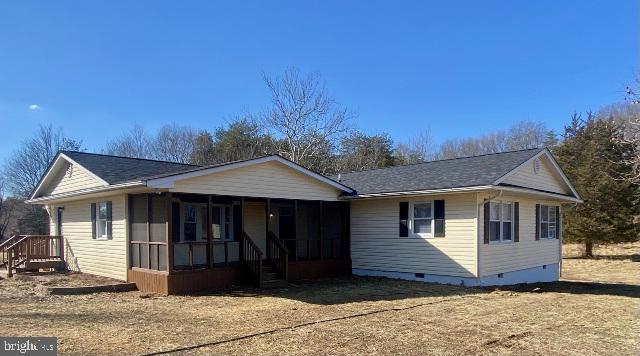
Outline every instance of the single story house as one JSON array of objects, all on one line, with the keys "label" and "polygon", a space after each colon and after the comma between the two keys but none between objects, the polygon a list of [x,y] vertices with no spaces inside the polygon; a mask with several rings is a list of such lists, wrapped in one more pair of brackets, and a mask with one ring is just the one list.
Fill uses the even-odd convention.
[{"label": "single story house", "polygon": [[472,286],[509,284],[558,280],[561,258],[561,209],[582,201],[548,149],[541,148],[429,162],[342,174],[335,177],[323,176],[276,155],[203,167],[176,163],[69,151],[59,152],[27,202],[45,206],[50,216],[51,235],[61,236],[65,265],[72,270],[135,282],[140,290],[168,294],[187,293],[205,289],[222,288],[243,280],[265,287],[284,285],[288,280],[305,279],[348,273]]}]

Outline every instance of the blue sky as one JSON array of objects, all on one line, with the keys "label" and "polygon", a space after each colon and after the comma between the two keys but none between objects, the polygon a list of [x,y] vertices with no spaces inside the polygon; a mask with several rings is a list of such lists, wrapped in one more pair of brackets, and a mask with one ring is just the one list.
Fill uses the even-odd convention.
[{"label": "blue sky", "polygon": [[277,74],[292,65],[303,71],[321,73],[331,94],[344,105],[360,113],[354,124],[367,133],[388,132],[395,140],[405,140],[421,128],[429,127],[437,140],[489,132],[522,120],[544,121],[551,128],[560,129],[574,110],[583,111],[621,100],[624,88],[638,70],[638,1],[299,1],[17,1],[0,3],[0,162],[42,122],[61,126],[67,135],[82,139],[85,148],[95,150],[136,122],[151,129],[173,122],[211,130],[236,115],[260,110],[268,105],[268,94],[261,79],[261,73]]}]

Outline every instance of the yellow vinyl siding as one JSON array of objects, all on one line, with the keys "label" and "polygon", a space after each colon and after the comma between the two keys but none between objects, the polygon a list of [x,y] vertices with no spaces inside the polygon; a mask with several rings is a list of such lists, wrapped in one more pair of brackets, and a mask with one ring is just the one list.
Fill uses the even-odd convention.
[{"label": "yellow vinyl siding", "polygon": [[62,169],[56,173],[52,182],[49,184],[49,188],[45,190],[43,195],[51,195],[74,191],[101,186],[102,184],[83,170],[75,165],[69,164],[69,169]]},{"label": "yellow vinyl siding", "polygon": [[540,169],[537,175],[534,171],[534,163],[532,161],[521,167],[514,173],[503,181],[503,183],[524,187],[563,194],[571,194],[571,192],[564,182],[562,178],[557,172],[547,157],[543,155],[540,158]]},{"label": "yellow vinyl siding", "polygon": [[[56,233],[56,211],[58,207],[63,206],[62,232],[65,242],[65,258],[70,270],[123,280],[127,279],[127,242],[126,205],[126,194],[118,195],[87,200],[74,201],[50,206],[50,228],[52,233]],[[112,201],[112,226],[113,238],[106,240],[92,239],[91,204],[105,201]]]},{"label": "yellow vinyl siding", "polygon": [[297,171],[281,163],[272,161],[268,162],[188,179],[176,182],[172,191],[189,193],[206,194],[236,195],[250,197],[262,197],[309,200],[337,200],[340,190]]},{"label": "yellow vinyl siding", "polygon": [[[477,237],[476,210],[476,193],[436,196],[355,200],[351,202],[351,255],[353,268],[395,272],[419,273],[466,277],[476,276]],[[445,199],[445,237],[431,238],[399,237],[399,201],[429,201],[437,199]]]},{"label": "yellow vinyl siding", "polygon": [[[560,248],[558,239],[545,239],[535,240],[535,204],[560,205],[559,201],[537,200],[531,197],[503,195],[495,200],[519,202],[519,223],[520,227],[519,242],[505,242],[484,244],[484,209],[480,206],[479,213],[479,229],[480,263],[481,276],[492,275],[525,269],[559,262]],[[488,198],[488,194],[481,194],[478,199],[481,205],[484,198]]]}]

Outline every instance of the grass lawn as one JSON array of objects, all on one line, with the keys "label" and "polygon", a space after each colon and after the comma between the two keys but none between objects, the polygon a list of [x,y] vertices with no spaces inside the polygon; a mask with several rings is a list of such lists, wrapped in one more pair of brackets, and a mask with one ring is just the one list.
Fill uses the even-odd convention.
[{"label": "grass lawn", "polygon": [[286,289],[258,293],[250,289],[240,289],[224,294],[160,297],[135,292],[121,293],[102,293],[80,296],[56,296],[38,295],[34,280],[0,280],[1,335],[58,336],[60,353],[71,354],[141,354],[172,350],[179,354],[414,354],[452,355],[457,354],[572,354],[593,355],[598,354],[637,355],[639,350],[640,266],[635,256],[640,255],[640,244],[615,247],[617,252],[607,251],[609,257],[592,260],[565,257],[562,276],[572,281],[491,289],[468,288],[383,279],[350,277],[293,285]]}]

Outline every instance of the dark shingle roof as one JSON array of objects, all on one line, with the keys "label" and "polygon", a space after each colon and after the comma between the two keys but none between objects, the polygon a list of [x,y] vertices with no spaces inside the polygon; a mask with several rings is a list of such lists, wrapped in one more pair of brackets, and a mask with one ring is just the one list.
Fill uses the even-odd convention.
[{"label": "dark shingle roof", "polygon": [[341,174],[340,182],[356,190],[358,194],[388,193],[393,192],[439,189],[466,187],[485,185],[490,185],[498,179],[537,154],[545,148],[537,148],[526,150],[516,151],[428,162],[416,164]]},{"label": "dark shingle roof", "polygon": [[61,151],[67,156],[96,175],[110,184],[115,184],[140,179],[146,177],[164,174],[169,174],[193,169],[200,166],[162,161],[133,158],[81,152],[73,151]]}]

